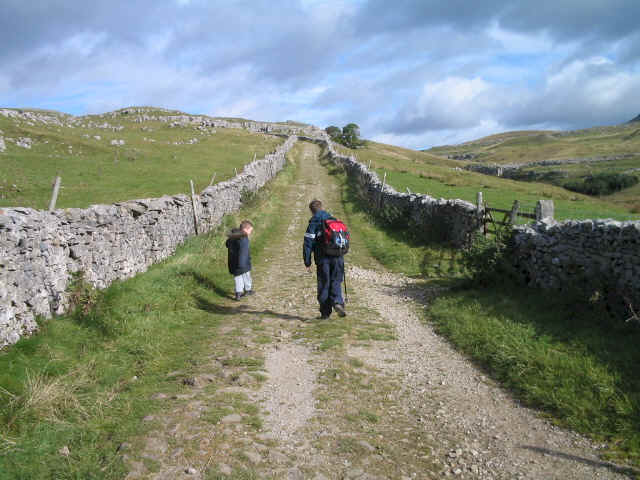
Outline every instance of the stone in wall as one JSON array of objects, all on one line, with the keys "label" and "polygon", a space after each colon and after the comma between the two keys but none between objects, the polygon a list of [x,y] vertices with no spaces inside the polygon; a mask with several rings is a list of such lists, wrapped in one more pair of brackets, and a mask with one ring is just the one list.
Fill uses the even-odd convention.
[{"label": "stone in wall", "polygon": [[26,137],[19,137],[16,141],[16,145],[19,147],[27,149],[31,149],[33,142],[32,138]]}]

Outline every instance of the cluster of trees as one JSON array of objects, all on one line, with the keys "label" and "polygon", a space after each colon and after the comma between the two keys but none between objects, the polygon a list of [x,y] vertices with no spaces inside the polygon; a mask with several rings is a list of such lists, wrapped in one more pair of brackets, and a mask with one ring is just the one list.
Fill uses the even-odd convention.
[{"label": "cluster of trees", "polygon": [[349,123],[341,129],[336,126],[328,126],[325,130],[334,142],[340,143],[350,148],[357,148],[365,145],[365,141],[360,138],[360,129],[358,125],[354,123]]},{"label": "cluster of trees", "polygon": [[633,175],[618,173],[602,173],[593,175],[580,179],[567,182],[564,186],[564,188],[581,193],[594,196],[607,195],[619,191],[637,184],[639,181],[637,177]]}]

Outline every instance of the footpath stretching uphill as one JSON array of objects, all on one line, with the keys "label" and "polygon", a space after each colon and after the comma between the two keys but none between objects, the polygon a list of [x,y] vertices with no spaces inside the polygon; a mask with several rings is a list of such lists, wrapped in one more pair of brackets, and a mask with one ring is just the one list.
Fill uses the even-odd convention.
[{"label": "footpath stretching uphill", "polygon": [[[369,258],[366,267],[347,262],[350,287],[347,318],[318,319],[314,274],[307,273],[302,265],[301,245],[309,214],[307,206],[312,198],[321,198],[334,215],[342,217],[340,189],[319,161],[319,148],[303,142],[296,147],[296,179],[288,189],[281,216],[288,220],[253,270],[257,293],[241,301],[215,307],[216,313],[225,313],[217,339],[212,339],[211,355],[200,372],[181,380],[192,389],[187,394],[171,397],[159,392],[153,397],[168,402],[164,414],[144,419],[152,424],[151,433],[136,442],[140,448],[122,447],[131,472],[127,478],[188,479],[239,478],[310,479],[427,479],[447,477],[474,479],[627,479],[624,471],[597,458],[597,447],[579,435],[556,428],[528,409],[522,407],[420,321],[418,311],[439,292],[416,286],[415,281],[386,272]],[[357,232],[353,232],[353,248],[362,248]],[[170,374],[180,379],[181,371]]]}]

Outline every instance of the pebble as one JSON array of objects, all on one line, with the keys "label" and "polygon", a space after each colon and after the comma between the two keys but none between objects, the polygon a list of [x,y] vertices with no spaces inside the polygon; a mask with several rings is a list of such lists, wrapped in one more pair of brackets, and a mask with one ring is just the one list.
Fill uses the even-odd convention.
[{"label": "pebble", "polygon": [[256,451],[254,450],[249,450],[244,452],[244,454],[252,464],[260,464],[258,463],[262,462],[262,458],[260,454]]},{"label": "pebble", "polygon": [[221,423],[226,424],[238,423],[242,421],[242,418],[240,414],[234,413],[235,414],[230,414],[224,417],[220,420]]},{"label": "pebble", "polygon": [[360,441],[357,443],[364,448],[366,450],[370,452],[375,452],[376,450],[377,449],[364,440]]}]

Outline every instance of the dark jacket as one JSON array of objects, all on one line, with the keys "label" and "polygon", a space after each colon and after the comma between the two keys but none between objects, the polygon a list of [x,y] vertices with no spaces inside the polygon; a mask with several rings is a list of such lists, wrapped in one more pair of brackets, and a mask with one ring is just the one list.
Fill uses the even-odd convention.
[{"label": "dark jacket", "polygon": [[235,227],[228,236],[226,243],[226,247],[228,248],[228,263],[229,273],[235,276],[241,275],[247,272],[251,271],[251,261],[249,239],[245,232]]},{"label": "dark jacket", "polygon": [[305,266],[309,267],[311,264],[311,254],[314,253],[314,260],[316,264],[324,255],[322,249],[321,238],[321,234],[323,230],[323,222],[327,219],[333,218],[330,214],[323,210],[320,210],[313,215],[309,221],[308,227],[304,235],[303,252],[303,258]]}]

